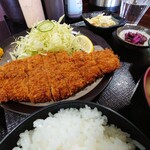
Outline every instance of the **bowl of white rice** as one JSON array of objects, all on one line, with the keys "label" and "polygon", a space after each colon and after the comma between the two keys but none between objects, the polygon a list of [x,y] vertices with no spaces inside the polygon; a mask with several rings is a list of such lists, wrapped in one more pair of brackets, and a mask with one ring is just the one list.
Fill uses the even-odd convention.
[{"label": "bowl of white rice", "polygon": [[139,149],[143,150],[146,149],[150,149],[150,142],[148,138],[144,134],[125,118],[114,111],[106,107],[89,102],[71,101],[66,102],[59,102],[51,105],[35,113],[30,116],[1,141],[0,146],[0,150],[62,150],[132,150]]}]

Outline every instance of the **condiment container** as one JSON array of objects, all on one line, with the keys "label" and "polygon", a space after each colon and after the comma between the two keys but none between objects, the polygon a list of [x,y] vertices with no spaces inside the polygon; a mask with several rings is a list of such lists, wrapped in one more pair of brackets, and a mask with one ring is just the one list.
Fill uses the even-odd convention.
[{"label": "condiment container", "polygon": [[21,7],[21,9],[23,13],[26,23],[28,27],[29,28],[30,28],[35,24],[40,21],[45,20],[45,17],[42,5],[41,0],[19,0],[19,3]]},{"label": "condiment container", "polygon": [[44,0],[44,4],[43,4],[45,12],[45,16],[47,19],[54,20],[58,21],[61,16],[65,14],[64,9],[64,1],[62,0]]},{"label": "condiment container", "polygon": [[65,0],[65,9],[67,17],[71,18],[72,19],[81,17],[83,9],[83,4],[82,0]]},{"label": "condiment container", "polygon": [[20,24],[25,23],[25,20],[19,4],[18,0],[0,0],[0,3],[3,9],[6,14],[6,15],[8,18],[10,20],[14,23],[18,23]]}]

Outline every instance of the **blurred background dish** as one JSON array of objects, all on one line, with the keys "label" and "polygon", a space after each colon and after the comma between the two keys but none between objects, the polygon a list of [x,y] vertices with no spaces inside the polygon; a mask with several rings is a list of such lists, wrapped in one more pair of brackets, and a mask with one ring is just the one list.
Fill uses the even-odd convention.
[{"label": "blurred background dish", "polygon": [[120,9],[121,1],[122,0],[104,0],[106,1],[102,0],[89,0],[89,4],[94,7],[95,7],[99,10],[105,10],[103,9],[108,10],[114,12],[118,11]]},{"label": "blurred background dish", "polygon": [[[106,33],[110,34],[111,33],[119,27],[125,25],[126,21],[126,20],[122,18],[117,14],[107,10],[103,10],[105,11],[96,11],[87,13],[83,13],[82,16],[83,19],[87,27],[94,32],[99,34]],[[107,16],[111,17],[111,20],[115,22],[115,24],[114,25],[106,26],[108,27],[102,26],[97,26],[89,22],[90,21],[86,19],[90,19],[99,15],[101,15],[102,13],[104,17]],[[103,19],[107,22],[105,23],[108,23],[108,20],[107,19]]]},{"label": "blurred background dish", "polygon": [[150,142],[148,138],[138,129],[130,122],[122,116],[116,112],[104,106],[99,105],[89,102],[83,102],[79,101],[73,102],[74,101],[69,101],[67,102],[60,102],[50,105],[47,107],[35,113],[29,117],[20,125],[16,128],[8,135],[7,135],[1,143],[0,145],[0,149],[5,149],[10,150],[14,147],[15,147],[17,142],[19,138],[19,134],[25,131],[26,130],[32,130],[33,128],[33,122],[38,119],[46,119],[44,118],[48,117],[48,113],[50,112],[53,114],[57,113],[60,109],[65,108],[63,109],[71,108],[75,108],[77,109],[84,108],[86,104],[88,106],[92,109],[97,108],[99,112],[100,110],[104,116],[105,115],[108,119],[108,124],[113,124],[122,130],[130,134],[132,139],[136,140],[134,142],[134,143],[138,148],[136,149],[150,149]]},{"label": "blurred background dish", "polygon": [[148,41],[150,38],[150,29],[146,28],[142,26],[130,24],[127,24],[122,27],[119,27],[116,31],[116,37],[118,38],[122,45],[123,45],[130,49],[139,49],[146,48],[150,47],[148,45]]}]

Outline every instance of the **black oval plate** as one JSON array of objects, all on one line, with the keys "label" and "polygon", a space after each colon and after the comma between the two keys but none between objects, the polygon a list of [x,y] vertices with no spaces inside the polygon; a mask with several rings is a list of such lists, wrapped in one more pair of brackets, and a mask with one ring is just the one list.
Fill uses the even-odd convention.
[{"label": "black oval plate", "polygon": [[[65,108],[63,109],[70,108],[75,108],[79,109],[85,107],[85,105],[86,105],[92,108],[92,109],[96,107],[98,110],[102,112],[102,114],[107,116],[109,125],[110,124],[113,124],[120,128],[131,135],[131,138],[140,143],[140,146],[145,147],[146,150],[150,149],[150,141],[141,131],[125,118],[116,112],[107,107],[95,104],[91,102],[75,101],[70,101],[66,102],[60,102],[52,104],[41,110],[29,116],[24,122],[19,125],[1,141],[0,145],[0,149],[3,150],[10,150],[14,147],[15,147],[17,142],[19,138],[19,134],[25,131],[26,130],[32,130],[33,128],[33,122],[37,119],[46,119],[44,118],[48,117],[48,113],[50,112],[53,114],[57,113],[61,108]],[[138,147],[137,149],[139,149]]]},{"label": "black oval plate", "polygon": [[[14,112],[25,115],[28,115],[38,110],[44,106],[35,106],[27,105],[23,103],[13,102],[15,101],[9,101],[11,102],[2,103],[0,104],[3,108],[8,110]],[[110,73],[110,74],[105,75],[102,79],[97,85],[96,87],[84,95],[73,100],[80,100],[78,99],[85,101],[92,101],[97,95],[101,93],[108,84],[112,78],[113,74],[114,73]],[[94,45],[99,45],[103,48],[110,48],[110,47],[106,42],[104,39],[97,35],[92,33],[92,32],[84,28],[76,28],[73,30],[78,31],[87,36],[91,39]],[[26,31],[25,31],[21,33],[9,38],[5,42],[1,44],[1,46],[4,50],[5,52],[4,56],[1,61],[0,64],[1,65],[7,62],[7,60],[10,60],[10,57],[9,52],[13,49],[13,45],[10,45],[15,39],[17,37],[21,35],[23,35],[22,36],[26,34]]]}]

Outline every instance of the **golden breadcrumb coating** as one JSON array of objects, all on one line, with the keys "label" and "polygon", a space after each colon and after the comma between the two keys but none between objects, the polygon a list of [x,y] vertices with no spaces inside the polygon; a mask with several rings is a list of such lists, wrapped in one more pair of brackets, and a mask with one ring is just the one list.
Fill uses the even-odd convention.
[{"label": "golden breadcrumb coating", "polygon": [[90,54],[81,51],[75,52],[71,55],[68,55],[67,52],[48,53],[44,55],[37,54],[37,55],[23,59],[13,61],[6,64],[0,67],[0,102],[15,101],[25,101],[34,103],[55,101],[59,101],[67,98],[73,95],[92,83],[98,78],[106,74],[114,71],[120,67],[120,62],[118,56],[114,54],[111,49],[106,49],[104,50],[96,51],[89,53]]}]

